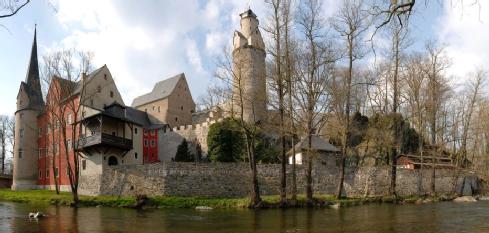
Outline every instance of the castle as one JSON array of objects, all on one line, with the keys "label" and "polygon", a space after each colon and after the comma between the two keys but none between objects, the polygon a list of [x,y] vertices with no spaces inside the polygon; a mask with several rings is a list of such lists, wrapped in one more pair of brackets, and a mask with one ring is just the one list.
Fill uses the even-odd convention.
[{"label": "castle", "polygon": [[[21,82],[17,98],[17,110],[15,114],[15,139],[13,165],[13,190],[32,189],[54,189],[57,183],[62,190],[70,191],[70,177],[75,169],[79,170],[80,178],[80,193],[84,195],[84,190],[100,189],[102,175],[107,167],[121,164],[140,165],[173,160],[178,146],[185,139],[195,147],[200,147],[205,154],[207,150],[207,133],[210,125],[230,114],[242,114],[245,121],[252,123],[267,120],[265,66],[265,46],[258,27],[260,21],[250,8],[241,14],[240,30],[234,33],[232,54],[234,79],[233,94],[232,102],[225,105],[232,109],[218,109],[196,112],[196,106],[183,73],[156,83],[152,91],[134,99],[130,107],[125,105],[108,67],[105,65],[88,74],[83,74],[76,82],[53,76],[45,100],[42,95],[37,54],[37,40],[35,31],[27,74],[25,82]],[[74,162],[75,153],[79,155],[80,161],[76,169]]]}]

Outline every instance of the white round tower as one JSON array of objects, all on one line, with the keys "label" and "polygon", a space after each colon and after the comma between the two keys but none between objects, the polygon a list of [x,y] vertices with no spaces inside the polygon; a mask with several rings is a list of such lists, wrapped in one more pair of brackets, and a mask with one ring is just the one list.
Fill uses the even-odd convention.
[{"label": "white round tower", "polygon": [[234,32],[233,45],[233,68],[234,72],[233,107],[233,111],[237,117],[243,108],[243,117],[246,122],[251,123],[257,123],[265,121],[267,116],[266,105],[267,101],[265,67],[265,46],[259,28],[259,22],[256,16],[251,9],[241,13],[241,31]]}]

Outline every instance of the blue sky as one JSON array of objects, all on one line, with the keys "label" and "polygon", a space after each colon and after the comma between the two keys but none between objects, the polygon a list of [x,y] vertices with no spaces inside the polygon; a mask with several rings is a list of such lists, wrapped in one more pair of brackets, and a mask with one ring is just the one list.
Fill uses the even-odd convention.
[{"label": "blue sky", "polygon": [[[120,1],[90,0],[40,0],[32,2],[15,16],[0,21],[8,30],[0,28],[0,114],[13,114],[15,110],[15,100],[20,82],[25,79],[28,59],[32,42],[34,23],[38,25],[38,39],[39,59],[48,52],[62,48],[76,48],[93,51],[95,55],[95,66],[107,64],[113,75],[126,104],[131,104],[133,98],[150,91],[155,82],[182,72],[186,74],[194,99],[205,92],[206,86],[215,81],[213,77],[216,58],[221,53],[224,46],[231,44],[233,31],[239,27],[239,14],[250,5],[263,23],[266,14],[265,5],[261,0],[191,0],[141,1],[124,0]],[[483,5],[480,12],[476,6],[462,9],[456,5],[439,5],[439,1],[432,0],[425,7],[424,2],[418,5],[410,23],[414,44],[411,49],[421,49],[426,39],[432,38],[449,45],[446,53],[453,58],[450,74],[456,75],[456,79],[478,66],[482,66],[489,63],[489,9]],[[340,1],[325,0],[323,5],[326,17],[334,14]]]}]

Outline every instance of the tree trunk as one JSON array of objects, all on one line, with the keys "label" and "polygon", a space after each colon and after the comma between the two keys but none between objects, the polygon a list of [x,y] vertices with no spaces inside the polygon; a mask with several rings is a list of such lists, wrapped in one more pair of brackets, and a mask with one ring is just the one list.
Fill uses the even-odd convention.
[{"label": "tree trunk", "polygon": [[312,148],[312,135],[313,134],[309,133],[308,138],[308,147],[307,154],[308,152],[307,161],[306,185],[306,192],[307,204],[310,208],[314,204],[313,197],[312,176],[313,153]]}]

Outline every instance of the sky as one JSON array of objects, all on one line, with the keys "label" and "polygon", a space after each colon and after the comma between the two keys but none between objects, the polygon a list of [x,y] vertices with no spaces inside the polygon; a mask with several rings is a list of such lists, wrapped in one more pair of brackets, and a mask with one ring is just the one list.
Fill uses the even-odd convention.
[{"label": "sky", "polygon": [[[37,32],[39,60],[47,53],[65,48],[69,49],[90,50],[95,54],[94,63],[97,68],[106,64],[110,70],[127,106],[135,97],[149,92],[156,82],[183,72],[187,78],[194,100],[205,93],[207,85],[217,81],[213,76],[217,59],[222,53],[224,47],[231,45],[234,30],[239,29],[239,14],[249,7],[256,13],[261,22],[265,21],[267,10],[263,0],[167,0],[163,1],[149,0],[142,1],[126,0],[35,0],[13,17],[0,20],[0,50],[0,114],[14,115],[15,110],[16,96],[21,82],[25,79],[33,36],[34,27],[37,23]],[[463,80],[467,73],[489,64],[489,5],[485,6],[482,0],[479,6],[466,6],[462,7],[458,4],[440,4],[438,0],[431,0],[426,4],[422,1],[418,3],[411,18],[410,27],[413,44],[410,49],[421,50],[426,40],[431,39],[447,45],[447,55],[453,58],[449,73],[454,82]],[[340,0],[323,0],[324,17],[335,15]]]}]

